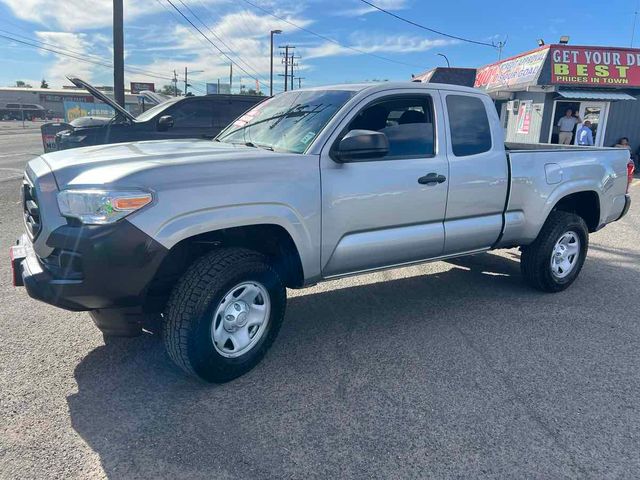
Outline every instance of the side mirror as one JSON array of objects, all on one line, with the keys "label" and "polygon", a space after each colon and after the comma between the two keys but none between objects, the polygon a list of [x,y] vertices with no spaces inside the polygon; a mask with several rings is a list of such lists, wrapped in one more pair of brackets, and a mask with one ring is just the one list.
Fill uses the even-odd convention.
[{"label": "side mirror", "polygon": [[337,156],[340,161],[357,161],[384,157],[389,151],[389,142],[387,137],[384,133],[370,130],[352,130],[343,137],[338,146],[337,152]]},{"label": "side mirror", "polygon": [[158,120],[157,125],[159,131],[165,131],[172,127],[173,127],[174,123],[173,117],[170,115],[163,115],[165,116],[161,116]]}]

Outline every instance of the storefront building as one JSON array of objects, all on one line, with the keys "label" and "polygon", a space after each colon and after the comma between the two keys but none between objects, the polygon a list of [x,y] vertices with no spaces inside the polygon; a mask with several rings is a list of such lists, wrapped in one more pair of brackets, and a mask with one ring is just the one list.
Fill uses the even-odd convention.
[{"label": "storefront building", "polygon": [[628,137],[634,153],[640,148],[640,66],[640,49],[579,46],[563,44],[545,45],[545,46],[478,69],[474,86],[483,89],[495,100],[505,132],[506,140],[510,142],[529,143],[558,143],[559,120],[569,108],[583,121],[590,120],[596,146],[613,146],[623,137]]},{"label": "storefront building", "polygon": [[[113,111],[110,107],[96,99],[89,93],[83,90],[72,88],[56,89],[6,87],[0,87],[0,108],[12,103],[23,104],[33,104],[40,105],[48,111],[48,117],[68,121],[72,120],[77,116],[105,116],[109,117],[113,115]],[[136,115],[142,112],[141,95],[126,93],[125,98],[125,108],[133,114]]]}]

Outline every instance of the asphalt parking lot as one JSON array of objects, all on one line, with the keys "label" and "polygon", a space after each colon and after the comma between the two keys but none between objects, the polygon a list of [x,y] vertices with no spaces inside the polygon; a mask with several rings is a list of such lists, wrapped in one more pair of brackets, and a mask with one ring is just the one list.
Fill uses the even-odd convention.
[{"label": "asphalt parking lot", "polygon": [[7,251],[22,230],[18,197],[19,173],[28,159],[42,151],[38,130],[0,127],[0,253],[0,368],[0,478],[260,478],[554,478],[640,478],[640,244],[640,185],[631,187],[635,205],[626,218],[591,236],[589,256],[579,280],[567,291],[553,296],[533,291],[521,282],[516,249],[335,281],[303,291],[291,291],[288,312],[279,338],[263,362],[254,371],[226,385],[207,385],[185,377],[168,359],[159,340],[148,336],[105,344],[87,314],[67,312],[30,300],[24,290],[11,287]]}]

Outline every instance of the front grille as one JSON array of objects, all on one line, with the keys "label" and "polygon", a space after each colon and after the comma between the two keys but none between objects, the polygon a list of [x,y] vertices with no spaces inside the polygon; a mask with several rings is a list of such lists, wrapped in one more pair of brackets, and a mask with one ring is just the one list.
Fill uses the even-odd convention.
[{"label": "front grille", "polygon": [[36,238],[40,232],[41,228],[41,222],[40,211],[37,199],[36,190],[26,176],[23,182],[21,194],[22,200],[24,219],[27,232],[29,236],[32,240]]}]

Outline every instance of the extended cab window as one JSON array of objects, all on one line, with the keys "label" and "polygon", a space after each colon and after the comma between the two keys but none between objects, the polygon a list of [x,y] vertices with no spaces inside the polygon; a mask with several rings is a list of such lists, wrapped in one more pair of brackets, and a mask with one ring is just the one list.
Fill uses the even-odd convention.
[{"label": "extended cab window", "polygon": [[452,150],[454,155],[459,157],[473,155],[485,152],[490,150],[492,146],[492,140],[490,128],[485,106],[481,99],[477,97],[460,95],[447,95],[446,100],[448,112]]},{"label": "extended cab window", "polygon": [[359,129],[376,131],[384,133],[387,137],[389,142],[389,154],[382,159],[406,158],[432,156],[434,152],[434,131],[432,102],[430,96],[425,95],[413,97],[403,96],[379,102],[364,108],[351,122],[345,134],[349,131]]},{"label": "extended cab window", "polygon": [[203,128],[212,127],[213,105],[212,101],[187,101],[180,103],[174,107],[170,113],[174,121],[174,128]]}]

